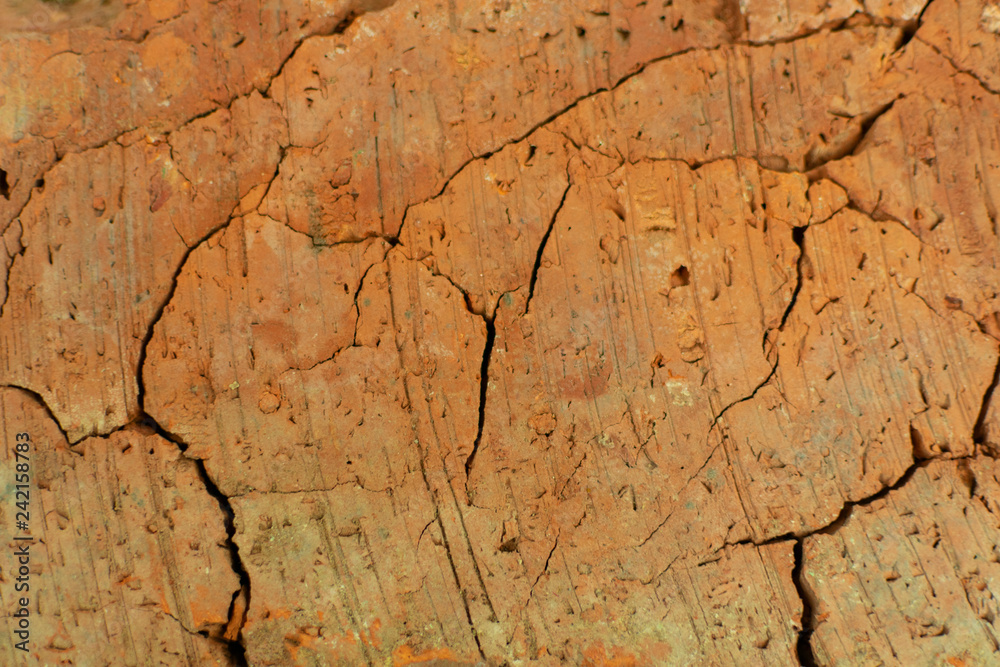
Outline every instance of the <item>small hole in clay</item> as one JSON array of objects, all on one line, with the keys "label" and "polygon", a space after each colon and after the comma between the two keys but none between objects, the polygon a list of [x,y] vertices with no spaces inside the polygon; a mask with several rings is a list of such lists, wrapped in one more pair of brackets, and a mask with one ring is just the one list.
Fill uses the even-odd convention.
[{"label": "small hole in clay", "polygon": [[690,282],[690,274],[688,268],[681,264],[671,275],[671,280],[670,278],[671,287],[679,287],[688,286]]}]

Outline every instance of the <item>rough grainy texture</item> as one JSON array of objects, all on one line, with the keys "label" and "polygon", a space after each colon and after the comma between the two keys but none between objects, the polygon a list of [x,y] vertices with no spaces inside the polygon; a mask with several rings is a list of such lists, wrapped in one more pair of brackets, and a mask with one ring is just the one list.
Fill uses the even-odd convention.
[{"label": "rough grainy texture", "polygon": [[996,660],[998,638],[995,623],[1000,604],[1000,580],[997,503],[1000,493],[996,461],[986,460],[934,463],[919,469],[901,488],[849,512],[835,531],[824,531],[805,539],[804,587],[815,602],[815,629],[812,640],[820,664],[842,665],[899,663],[909,665],[988,665]]},{"label": "rough grainy texture", "polygon": [[[207,494],[196,463],[182,456],[175,445],[144,429],[132,426],[105,438],[88,438],[71,449],[38,400],[20,389],[0,389],[0,422],[6,442],[14,443],[16,433],[29,433],[33,444],[26,459],[16,459],[13,446],[3,451],[0,467],[6,502],[0,511],[0,533],[5,544],[15,544],[13,493],[17,463],[29,460],[33,481],[29,515],[35,542],[30,549],[30,590],[16,593],[6,562],[2,602],[13,611],[13,600],[27,594],[35,603],[31,609],[31,636],[38,664],[59,664],[67,655],[80,664],[163,665],[232,665],[231,653],[221,639],[228,622],[230,606],[240,582],[231,568],[223,512],[216,500]],[[19,652],[7,641],[0,648],[3,664],[20,664]],[[13,636],[16,619],[4,617],[5,635]]]},{"label": "rough grainy texture", "polygon": [[49,172],[20,214],[10,241],[21,246],[7,274],[8,295],[0,317],[0,342],[3,352],[0,380],[39,392],[73,442],[89,435],[109,432],[138,417],[138,364],[148,330],[171,289],[172,277],[189,249],[227,222],[232,212],[273,174],[286,133],[280,114],[273,103],[254,92],[222,110],[192,122],[170,136],[169,142],[154,137],[124,147],[116,143],[65,158]]},{"label": "rough grainy texture", "polygon": [[[1000,3],[977,1],[514,2],[459,0],[53,2],[0,0],[0,408],[5,440],[0,534],[13,544],[14,433],[32,434],[32,664],[379,665],[989,664],[1000,659],[994,570],[1000,548],[1000,454],[998,213],[1000,184]],[[13,561],[0,559],[5,632],[14,630]],[[6,642],[3,663],[24,657]]]}]

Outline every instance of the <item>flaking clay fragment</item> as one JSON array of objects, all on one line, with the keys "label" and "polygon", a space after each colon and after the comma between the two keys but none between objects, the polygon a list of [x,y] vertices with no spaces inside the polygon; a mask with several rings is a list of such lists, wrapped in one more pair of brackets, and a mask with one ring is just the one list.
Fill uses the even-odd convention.
[{"label": "flaking clay fragment", "polygon": [[0,0],[0,490],[1,664],[288,666],[365,665],[976,665],[1000,662],[993,569],[1000,553],[995,456],[1000,452],[998,221],[1000,202],[1000,10],[995,3],[729,0],[625,3],[372,0],[279,0],[251,5],[234,0]]}]

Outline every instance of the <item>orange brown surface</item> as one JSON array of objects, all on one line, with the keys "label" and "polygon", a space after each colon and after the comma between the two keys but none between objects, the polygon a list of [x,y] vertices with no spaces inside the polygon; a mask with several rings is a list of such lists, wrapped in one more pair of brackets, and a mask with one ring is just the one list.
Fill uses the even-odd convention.
[{"label": "orange brown surface", "polygon": [[[373,665],[984,664],[997,660],[997,506],[998,212],[1000,193],[1000,5],[989,2],[577,2],[188,1],[51,3],[4,0],[0,39],[0,284],[0,416],[9,450],[16,432],[31,431],[35,447],[36,604],[30,657],[4,643],[0,662],[39,664]],[[0,562],[0,602],[13,610],[7,563]],[[13,478],[13,458],[0,456],[0,476]],[[8,506],[0,533],[13,540]]]}]

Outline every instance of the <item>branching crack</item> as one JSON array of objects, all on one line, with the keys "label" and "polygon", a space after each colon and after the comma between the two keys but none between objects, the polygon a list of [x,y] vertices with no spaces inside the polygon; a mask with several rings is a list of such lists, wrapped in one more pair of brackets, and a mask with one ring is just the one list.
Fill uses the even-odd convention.
[{"label": "branching crack", "polygon": [[[807,33],[786,38],[756,42],[742,40],[709,46],[694,46],[654,58],[640,64],[632,71],[622,76],[610,86],[602,86],[584,94],[537,122],[521,133],[503,142],[503,144],[491,150],[476,154],[470,151],[470,157],[461,164],[457,168],[432,195],[422,200],[408,204],[403,216],[404,221],[410,208],[433,200],[439,197],[446,191],[452,180],[474,161],[487,159],[507,146],[524,140],[535,132],[548,126],[561,117],[567,114],[589,99],[608,92],[613,92],[632,79],[644,73],[647,68],[656,64],[693,53],[709,53],[736,46],[763,47],[802,41],[820,33],[825,28],[818,28]],[[736,156],[728,155],[717,159],[729,159]],[[569,140],[575,147],[579,148],[575,141]]]},{"label": "branching crack", "polygon": [[894,484],[885,487],[876,493],[857,501],[847,501],[836,518],[826,526],[808,533],[796,539],[794,549],[793,581],[801,599],[803,608],[801,623],[802,627],[798,636],[796,648],[800,664],[804,667],[814,667],[818,664],[811,644],[811,639],[815,629],[815,611],[818,601],[814,593],[809,587],[804,575],[804,542],[807,537],[816,534],[832,534],[839,530],[850,517],[855,507],[868,505],[905,486],[912,478],[917,470],[928,465],[931,459],[921,459],[915,461]]},{"label": "branching crack", "polygon": [[[223,514],[227,536],[226,546],[230,554],[232,569],[240,579],[240,588],[234,593],[229,610],[229,627],[233,628],[234,638],[225,639],[234,663],[238,667],[248,666],[245,648],[242,642],[242,630],[250,598],[250,581],[248,573],[240,557],[238,548],[234,540],[235,532],[235,514],[231,504],[208,473],[203,460],[194,459],[201,478],[209,495],[216,499]],[[184,453],[188,446],[178,437],[165,430],[145,409],[145,383],[143,374],[149,346],[156,327],[174,296],[182,273],[192,253],[211,237],[227,227],[234,218],[229,218],[226,222],[212,230],[195,244],[188,248],[178,265],[167,294],[151,321],[143,340],[138,360],[137,379],[137,398],[139,413],[137,420],[150,428],[164,439],[175,444]],[[241,618],[233,618],[236,613],[240,614]],[[240,606],[240,597],[246,605]]]},{"label": "branching crack", "polygon": [[[235,542],[235,513],[228,497],[221,492],[202,460],[194,459],[207,491],[217,501],[224,516],[228,545],[233,569],[240,578],[240,589],[234,596],[229,610],[231,627],[240,628],[236,638],[227,642],[236,665],[248,665],[241,632],[245,617],[245,608],[240,609],[240,596],[248,606],[250,593],[250,579]],[[185,452],[187,445],[161,427],[145,410],[145,387],[143,375],[148,348],[155,330],[176,291],[180,276],[192,252],[208,239],[231,224],[232,217],[186,250],[178,266],[167,294],[149,325],[140,350],[137,375],[139,415],[137,419]],[[797,643],[797,655],[802,665],[816,665],[811,641],[815,625],[816,600],[804,577],[804,541],[806,536],[795,538],[793,580],[802,602],[802,626]],[[570,111],[589,98],[614,90],[652,65],[694,51],[710,51],[732,46],[728,44],[714,47],[693,47],[647,61],[609,86],[598,88],[578,98],[529,128],[519,136],[504,142],[504,146],[521,141]],[[484,318],[486,334],[481,365],[479,414],[477,433],[472,449],[464,463],[467,480],[482,440],[484,430],[490,366],[496,336],[495,309],[492,315],[478,314]],[[927,459],[916,459],[894,484],[864,499],[845,502],[837,518],[827,526],[809,533],[835,532],[850,516],[856,505],[864,506],[907,484],[918,468],[928,465]],[[892,109],[893,101],[863,118],[858,136],[807,167],[815,168],[857,150],[878,118]],[[572,184],[568,183],[539,244],[530,277],[524,311],[528,312],[533,296],[544,252]],[[803,282],[804,243],[805,227],[795,227],[792,240],[801,248],[797,264],[797,282],[776,331],[782,331],[798,298]],[[983,444],[985,437],[985,421],[991,399],[1000,378],[1000,363],[985,394],[973,435],[976,444]],[[915,37],[946,59],[958,71],[975,78],[983,88],[998,95],[972,72],[960,68],[937,47],[924,41],[913,28],[904,35],[899,48]],[[778,362],[777,358],[766,378],[747,396],[731,403],[721,410],[713,421],[713,428],[729,409],[737,404],[751,399],[775,376]],[[298,41],[270,79],[266,94],[305,41],[319,35],[309,35]],[[475,160],[489,158],[497,150],[471,157],[454,172],[431,198],[439,197],[462,170]],[[342,34],[360,14],[350,9],[330,34]],[[31,389],[18,387],[34,396],[63,433],[62,427],[40,395]],[[437,516],[453,574],[458,582],[458,576],[441,519]],[[480,643],[465,594],[462,589],[465,611],[476,645]],[[533,589],[547,569],[558,543],[558,534],[541,572],[532,585]],[[791,42],[811,36],[812,32],[791,38],[758,43],[760,45]],[[220,109],[216,108],[187,120],[182,126]],[[60,156],[42,172],[47,174],[64,156]],[[92,148],[100,148],[118,139],[117,137]],[[363,276],[355,296],[355,308],[363,280]],[[274,173],[276,178],[281,164],[280,159]],[[767,332],[761,345],[767,347]],[[387,239],[393,246],[399,241]],[[8,271],[8,298],[10,275]]]},{"label": "branching crack", "polygon": [[[468,483],[474,461],[482,441],[485,423],[490,363],[496,335],[496,313],[501,300],[507,293],[499,295],[491,314],[480,314],[486,326],[486,338],[481,365],[480,380],[480,395],[477,433],[472,449],[465,462],[466,490],[469,503],[473,502],[469,494]],[[547,228],[540,241],[529,280],[528,289],[524,312],[527,313],[534,291],[544,251],[555,225],[559,213],[562,209],[572,185],[567,166],[567,185],[552,215]],[[470,297],[466,294],[467,303]],[[470,312],[474,312],[470,306]]]}]

